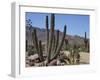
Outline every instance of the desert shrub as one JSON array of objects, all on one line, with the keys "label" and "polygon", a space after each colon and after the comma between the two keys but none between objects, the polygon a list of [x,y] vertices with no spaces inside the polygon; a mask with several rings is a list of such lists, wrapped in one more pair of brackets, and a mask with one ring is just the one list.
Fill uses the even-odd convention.
[{"label": "desert shrub", "polygon": [[36,48],[35,50],[34,46],[28,46],[28,56],[30,56],[36,54]]}]

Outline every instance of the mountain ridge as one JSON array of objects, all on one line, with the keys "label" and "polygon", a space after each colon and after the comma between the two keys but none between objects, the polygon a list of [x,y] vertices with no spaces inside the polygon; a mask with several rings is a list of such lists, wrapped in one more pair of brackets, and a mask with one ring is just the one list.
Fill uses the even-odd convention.
[{"label": "mountain ridge", "polygon": [[[32,33],[34,29],[35,28],[37,32],[38,41],[39,40],[43,41],[41,42],[46,42],[46,29],[37,27],[32,27],[34,26],[30,27],[26,26],[26,40],[28,41],[28,45],[33,45],[32,37]],[[73,45],[74,44],[81,44],[79,45],[84,44],[84,37],[81,37],[77,35],[72,36],[74,35],[72,35],[66,34],[65,40],[66,38],[67,40],[68,38],[69,44]],[[59,39],[60,41],[63,35],[63,32],[59,31]],[[55,34],[56,36],[56,31],[58,30],[55,30]]]}]

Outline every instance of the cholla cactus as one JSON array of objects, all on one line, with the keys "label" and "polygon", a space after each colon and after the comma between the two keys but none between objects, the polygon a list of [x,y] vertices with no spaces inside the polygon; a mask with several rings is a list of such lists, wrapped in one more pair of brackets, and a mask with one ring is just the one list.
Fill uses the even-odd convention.
[{"label": "cholla cactus", "polygon": [[69,62],[70,60],[70,64],[79,64],[80,62],[80,56],[78,46],[74,45],[74,46],[71,50],[70,48],[70,53],[69,60],[70,58]]}]

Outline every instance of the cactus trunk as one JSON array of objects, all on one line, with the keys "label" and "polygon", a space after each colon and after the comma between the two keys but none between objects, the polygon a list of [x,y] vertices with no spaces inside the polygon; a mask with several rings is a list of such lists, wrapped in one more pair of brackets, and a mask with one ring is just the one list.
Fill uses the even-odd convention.
[{"label": "cactus trunk", "polygon": [[[48,16],[46,16],[46,34],[47,38],[46,41],[47,39],[46,44],[46,52],[47,56],[46,61],[47,59],[46,63],[47,61],[46,65],[49,65],[50,62],[56,58],[57,58],[57,57],[59,53],[62,48],[66,34],[66,24],[64,27],[63,36],[61,41],[59,44],[59,30],[57,30],[57,34],[55,36],[55,28],[54,30],[55,24],[55,15],[53,14],[51,14],[51,21],[50,26],[50,30],[49,32],[48,21]],[[41,39],[38,43],[37,32],[36,34],[36,30],[35,28],[32,34],[33,40],[34,45],[39,56],[40,61],[44,61],[43,53]],[[49,33],[50,31],[50,35]]]},{"label": "cactus trunk", "polygon": [[47,49],[46,53],[48,53],[48,49],[49,39],[49,31],[48,20],[48,16],[46,16],[46,28],[47,40],[46,49]]},{"label": "cactus trunk", "polygon": [[59,30],[57,30],[56,42],[55,47],[54,54],[56,52],[59,41]]},{"label": "cactus trunk", "polygon": [[38,54],[39,54],[39,50],[38,41],[36,29],[35,28],[32,34],[33,38],[33,42]]},{"label": "cactus trunk", "polygon": [[39,51],[40,61],[44,61],[43,54],[42,46],[41,41],[40,39],[39,44]]},{"label": "cactus trunk", "polygon": [[54,19],[54,14],[51,14],[51,21],[50,34],[50,38],[49,45],[48,54],[47,58],[48,56],[47,61],[48,64],[50,62],[51,52],[53,39],[54,33],[54,21],[55,17]]}]

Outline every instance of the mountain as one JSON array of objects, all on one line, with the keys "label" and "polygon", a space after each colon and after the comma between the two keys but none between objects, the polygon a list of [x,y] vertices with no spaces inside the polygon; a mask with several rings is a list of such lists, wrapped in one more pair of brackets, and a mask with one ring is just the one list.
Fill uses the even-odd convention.
[{"label": "mountain", "polygon": [[[27,25],[26,30],[26,40],[28,41],[28,45],[32,45],[33,44],[32,39],[32,33],[34,28],[36,29],[37,33],[38,40],[41,40],[42,42],[46,42],[46,29],[42,28],[35,27],[28,27]],[[69,43],[69,44],[73,45],[74,44],[84,44],[84,38],[77,35],[74,36],[70,35],[67,34],[65,38],[68,39]],[[60,31],[59,34],[59,39],[60,41],[63,35],[63,32]],[[55,30],[55,34],[56,36],[56,31],[58,30]]]}]

